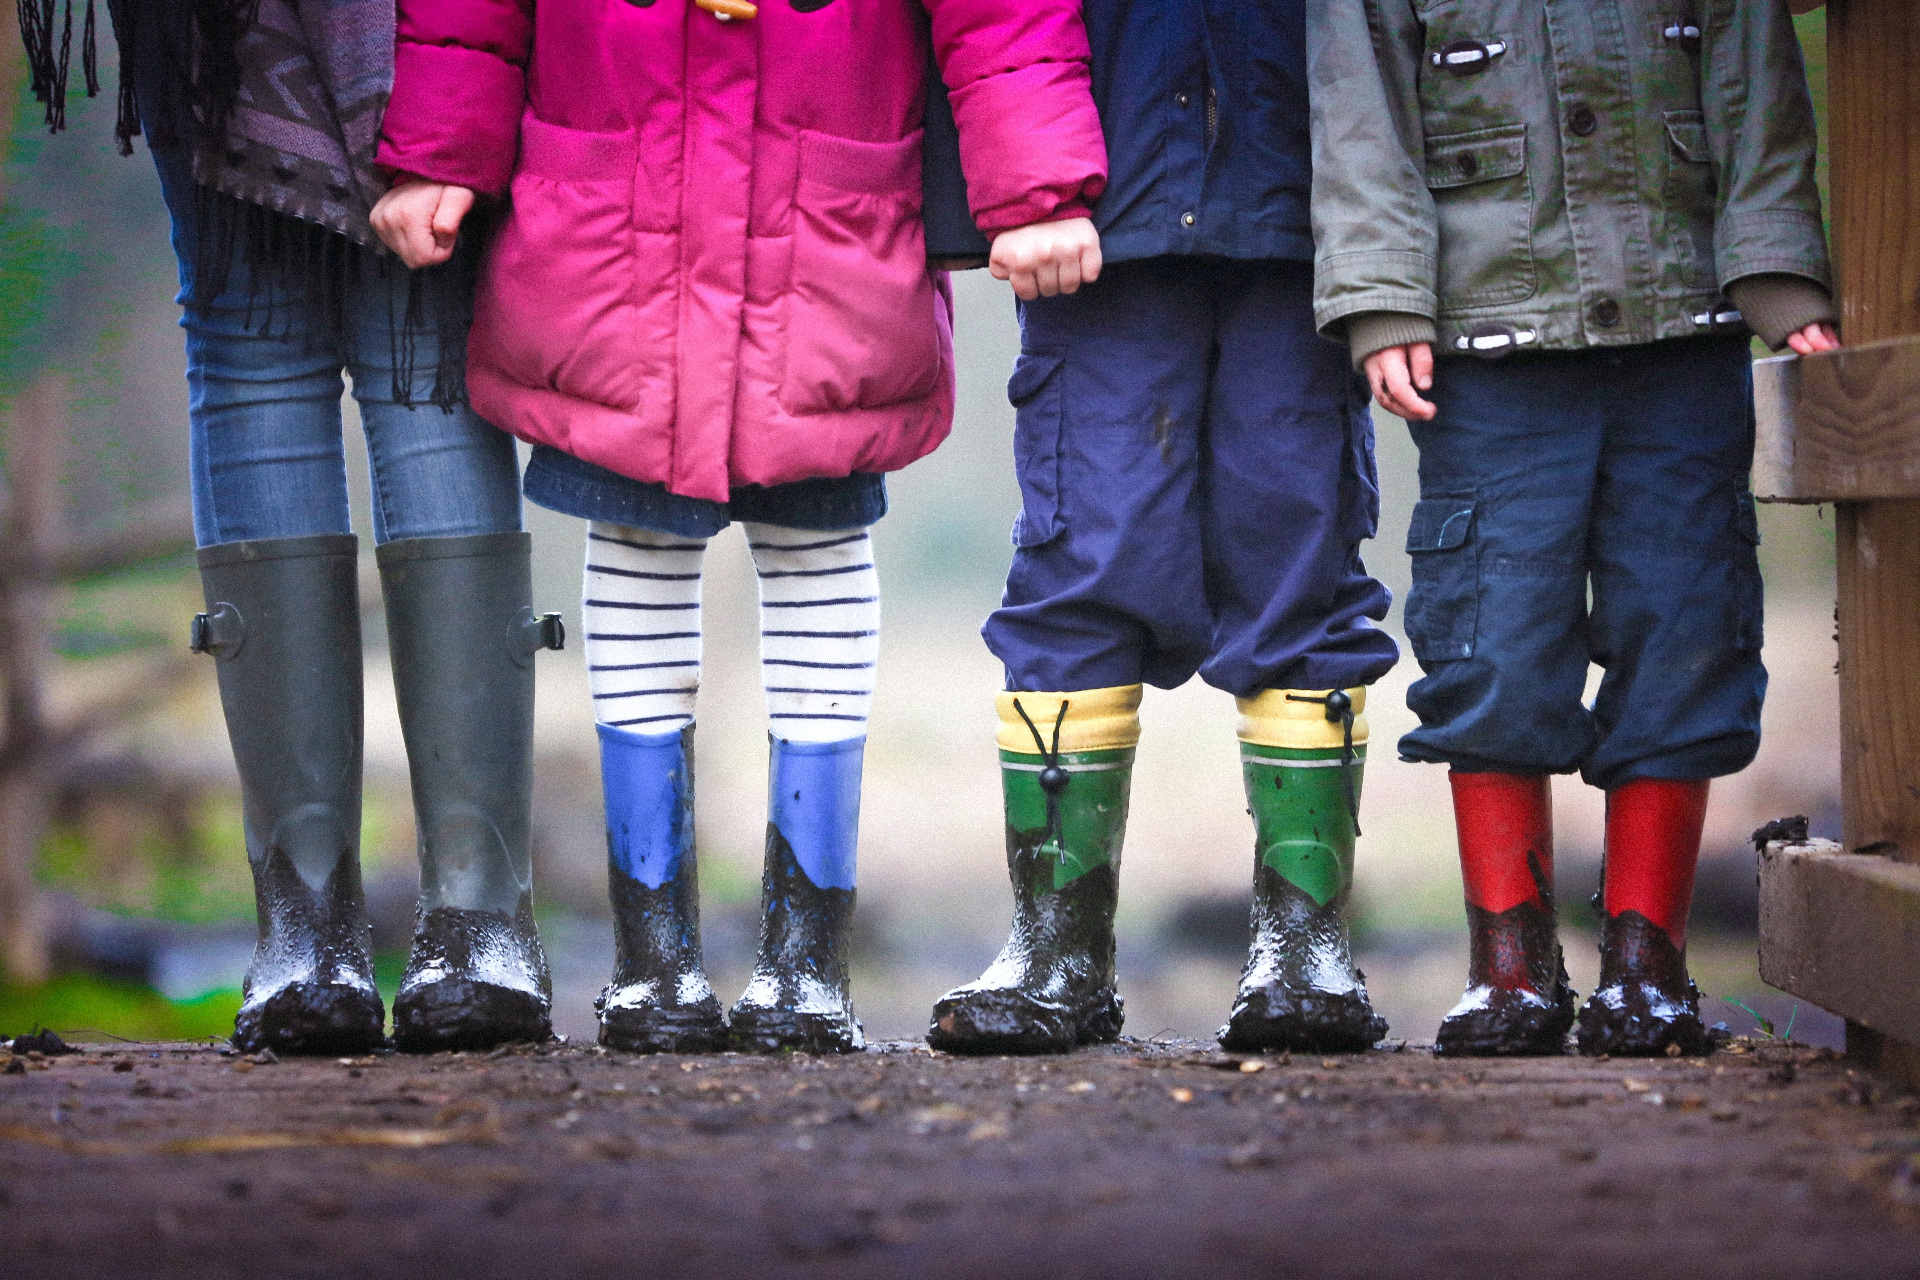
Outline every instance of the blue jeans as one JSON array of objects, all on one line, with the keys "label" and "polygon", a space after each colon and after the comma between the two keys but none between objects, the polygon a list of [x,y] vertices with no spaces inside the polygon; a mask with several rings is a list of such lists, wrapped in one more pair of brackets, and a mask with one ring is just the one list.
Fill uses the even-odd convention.
[{"label": "blue jeans", "polygon": [[[351,532],[340,406],[344,372],[351,374],[370,456],[375,541],[518,531],[521,527],[517,464],[512,439],[462,406],[450,412],[424,404],[408,407],[393,400],[394,327],[407,301],[406,272],[393,262],[383,271],[369,259],[346,293],[346,333],[332,336],[307,298],[277,293],[271,334],[259,333],[259,302],[250,309],[245,265],[236,261],[222,294],[186,311],[193,507],[197,545]],[[187,152],[154,152],[180,268],[181,302],[194,299],[195,191]],[[437,340],[465,341],[465,334],[426,333],[415,337],[415,367],[432,370]]]},{"label": "blue jeans", "polygon": [[[1439,415],[1411,427],[1420,451],[1420,493],[1407,542],[1415,566],[1405,628],[1426,677],[1412,686],[1408,701],[1423,723],[1399,742],[1401,757],[1480,771],[1532,774],[1580,771],[1591,785],[1611,789],[1641,778],[1691,780],[1737,773],[1757,752],[1766,676],[1761,660],[1762,600],[1753,499],[1747,488],[1754,438],[1747,339],[1728,337],[1679,340],[1626,348],[1520,355],[1493,364],[1459,356],[1439,361],[1433,395]],[[1591,709],[1581,701],[1590,661],[1606,672]]]},{"label": "blue jeans", "polygon": [[1310,306],[1311,264],[1168,257],[1118,263],[1077,293],[1022,304],[1022,351],[1008,391],[1016,407],[1015,458],[1023,499],[1003,604],[982,629],[989,647],[1005,666],[1008,690],[1057,692],[1145,683],[1174,688],[1195,674],[1228,693],[1248,697],[1268,688],[1333,688],[1370,684],[1395,665],[1396,642],[1367,621],[1386,617],[1391,595],[1363,567],[1359,545],[1376,531],[1378,495],[1365,387],[1351,373],[1343,350],[1315,335]]}]

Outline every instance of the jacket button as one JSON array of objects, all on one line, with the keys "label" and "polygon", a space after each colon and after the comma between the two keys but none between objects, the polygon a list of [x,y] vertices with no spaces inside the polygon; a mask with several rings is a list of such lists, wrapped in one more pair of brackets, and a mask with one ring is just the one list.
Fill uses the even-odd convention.
[{"label": "jacket button", "polygon": [[1195,224],[1196,218],[1192,212],[1185,212],[1181,217],[1181,221],[1184,226],[1191,227]]},{"label": "jacket button", "polygon": [[1462,177],[1471,178],[1477,174],[1479,166],[1476,156],[1471,152],[1461,152],[1457,159],[1457,166]]},{"label": "jacket button", "polygon": [[1576,105],[1569,110],[1567,120],[1569,130],[1577,136],[1585,137],[1594,133],[1598,126],[1598,119],[1594,111],[1587,105],[1583,103]]},{"label": "jacket button", "polygon": [[1619,303],[1612,298],[1605,298],[1596,302],[1592,309],[1592,316],[1595,323],[1604,328],[1614,327],[1621,321],[1621,309]]},{"label": "jacket button", "polygon": [[1190,98],[1188,93],[1183,91],[1176,93],[1175,98],[1177,105],[1184,108],[1189,105]]}]

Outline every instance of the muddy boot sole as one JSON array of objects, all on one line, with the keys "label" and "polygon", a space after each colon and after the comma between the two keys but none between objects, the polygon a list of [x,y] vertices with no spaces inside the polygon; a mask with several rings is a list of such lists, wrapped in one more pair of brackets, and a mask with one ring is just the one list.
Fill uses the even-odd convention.
[{"label": "muddy boot sole", "polygon": [[727,1031],[727,1048],[743,1053],[772,1054],[787,1051],[797,1051],[823,1055],[858,1052],[866,1048],[864,1033],[859,1021],[850,1014],[803,1013],[773,1008],[743,1008],[735,1006]]},{"label": "muddy boot sole", "polygon": [[416,987],[396,997],[394,1008],[394,1045],[407,1053],[486,1049],[505,1043],[542,1042],[552,1039],[549,1005],[531,993],[461,978],[451,978]]},{"label": "muddy boot sole", "polygon": [[1016,989],[977,991],[937,1002],[928,1034],[928,1046],[940,1051],[974,1055],[1028,1055],[1065,1053],[1080,1045],[1111,1042],[1119,1037],[1124,1018],[1123,1003],[1110,986],[1076,1005],[1061,1005],[1038,1000]]},{"label": "muddy boot sole", "polygon": [[1563,985],[1553,1005],[1510,998],[1519,993],[1495,991],[1488,1006],[1466,1014],[1446,1017],[1437,1033],[1434,1053],[1440,1057],[1511,1057],[1560,1056],[1566,1053],[1566,1037],[1576,1019],[1575,993]]},{"label": "muddy boot sole", "polygon": [[[1628,997],[1618,1009],[1595,994],[1579,1012],[1578,1051],[1585,1056],[1646,1057],[1665,1056],[1676,1045],[1681,1056],[1698,1056],[1712,1053],[1717,1044],[1693,1007],[1671,1015],[1656,1013],[1645,1000]],[[1697,992],[1693,1002],[1697,1009]]]},{"label": "muddy boot sole", "polygon": [[702,1005],[673,1009],[645,1006],[603,1008],[600,1014],[599,1043],[608,1048],[637,1053],[703,1054],[724,1052],[729,1046],[727,1024],[717,1001],[709,1001]]},{"label": "muddy boot sole", "polygon": [[1228,1023],[1216,1034],[1220,1045],[1229,1052],[1365,1052],[1386,1035],[1389,1025],[1375,1013],[1366,997],[1358,992],[1336,993],[1288,990],[1274,985],[1241,992]]},{"label": "muddy boot sole", "polygon": [[341,1055],[366,1053],[385,1045],[384,1010],[376,993],[345,984],[297,982],[287,986],[258,1005],[240,1010],[231,1043],[238,1050],[249,1053],[267,1049],[281,1055]]}]

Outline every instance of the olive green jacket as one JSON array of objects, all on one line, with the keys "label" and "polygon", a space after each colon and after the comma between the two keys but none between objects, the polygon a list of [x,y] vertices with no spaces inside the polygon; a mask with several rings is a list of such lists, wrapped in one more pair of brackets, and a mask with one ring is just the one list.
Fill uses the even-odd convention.
[{"label": "olive green jacket", "polygon": [[1314,160],[1312,208],[1316,243],[1315,320],[1328,336],[1341,337],[1348,317],[1392,311],[1436,323],[1440,354],[1625,345],[1723,330],[1739,323],[1723,291],[1745,277],[1776,272],[1831,287],[1815,173],[1815,128],[1800,49],[1784,0],[1315,0],[1308,21]]}]

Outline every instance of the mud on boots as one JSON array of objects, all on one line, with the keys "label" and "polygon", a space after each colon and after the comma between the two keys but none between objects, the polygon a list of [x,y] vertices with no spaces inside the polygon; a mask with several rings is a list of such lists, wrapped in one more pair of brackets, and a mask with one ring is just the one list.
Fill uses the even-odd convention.
[{"label": "mud on boots", "polygon": [[748,987],[729,1013],[729,1045],[739,1051],[768,1053],[790,1048],[814,1053],[851,1052],[865,1048],[864,1034],[851,1005],[848,963],[855,901],[857,835],[865,735],[833,741],[792,741],[770,733],[769,802],[759,953]]},{"label": "mud on boots", "polygon": [[615,926],[616,960],[612,981],[596,1002],[602,1045],[635,1052],[710,1053],[727,1048],[725,1017],[703,967],[699,931],[697,867],[695,848],[693,723],[665,734],[646,734],[599,723],[611,895]]},{"label": "mud on boots", "polygon": [[421,886],[411,953],[394,1004],[394,1040],[404,1052],[471,1049],[550,1038],[550,977],[534,924],[530,849],[531,761],[535,653],[564,644],[559,616],[531,611],[530,535],[510,533],[394,540],[378,548],[398,705],[409,763],[418,832]]},{"label": "mud on boots", "polygon": [[1450,775],[1470,934],[1468,988],[1438,1030],[1435,1053],[1446,1056],[1522,1056],[1562,1054],[1574,1019],[1577,994],[1570,986],[1557,936],[1550,778],[1545,776],[1454,770]]},{"label": "mud on boots", "polygon": [[243,1052],[340,1054],[364,1052],[383,1044],[384,1009],[375,985],[359,862],[363,724],[362,662],[357,581],[358,540],[350,534],[231,542],[202,548],[197,555],[208,609],[193,620],[191,649],[215,657],[221,700],[242,788],[247,855],[255,889],[259,935],[245,982],[232,1044]]},{"label": "mud on boots", "polygon": [[1579,1013],[1578,1049],[1587,1055],[1650,1056],[1665,1054],[1674,1045],[1683,1056],[1711,1052],[1714,1039],[1699,1017],[1699,991],[1688,975],[1685,960],[1686,932],[1710,784],[1707,780],[1670,780],[1642,778],[1608,791],[1605,856],[1601,894],[1602,920],[1599,984]]},{"label": "mud on boots", "polygon": [[1238,700],[1243,777],[1256,831],[1251,946],[1229,1021],[1217,1034],[1222,1047],[1233,1052],[1281,1051],[1360,1052],[1384,1037],[1388,1026],[1372,1009],[1361,973],[1353,966],[1349,928],[1344,913],[1351,891],[1360,794],[1366,752],[1365,689],[1311,691],[1272,689]]},{"label": "mud on boots", "polygon": [[983,976],[946,994],[934,1007],[927,1043],[937,1050],[974,1054],[1057,1053],[1119,1037],[1124,1008],[1115,988],[1114,916],[1142,689],[1140,685],[1062,693],[999,693],[996,700],[1009,874],[1015,898],[1010,938]]}]

